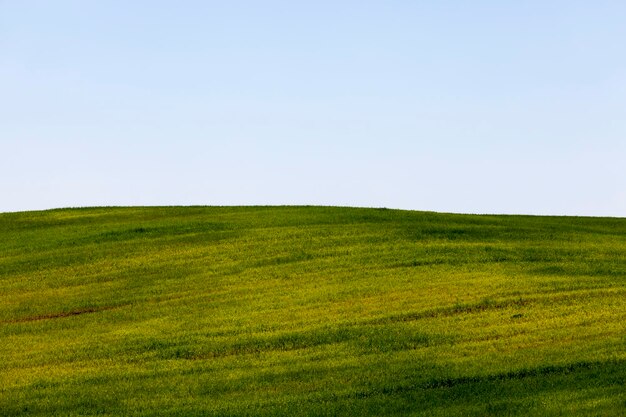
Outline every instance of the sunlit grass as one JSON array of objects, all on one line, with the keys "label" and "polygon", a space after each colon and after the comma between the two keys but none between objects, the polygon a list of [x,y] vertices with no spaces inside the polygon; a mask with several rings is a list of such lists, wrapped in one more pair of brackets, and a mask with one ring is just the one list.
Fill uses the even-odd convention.
[{"label": "sunlit grass", "polygon": [[0,214],[0,415],[476,415],[626,415],[626,223],[625,219],[456,215],[392,210],[312,207],[174,207],[170,208],[100,208]]}]

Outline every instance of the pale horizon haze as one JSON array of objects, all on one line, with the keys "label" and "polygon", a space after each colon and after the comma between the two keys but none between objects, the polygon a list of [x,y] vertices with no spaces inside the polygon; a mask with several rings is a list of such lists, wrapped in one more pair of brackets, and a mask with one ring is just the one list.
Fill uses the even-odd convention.
[{"label": "pale horizon haze", "polygon": [[382,207],[445,212],[599,216],[626,216],[626,1],[538,1],[516,2],[480,1],[326,1],[304,2],[276,1],[19,1],[0,0],[0,212],[86,206],[153,205],[324,205]]}]

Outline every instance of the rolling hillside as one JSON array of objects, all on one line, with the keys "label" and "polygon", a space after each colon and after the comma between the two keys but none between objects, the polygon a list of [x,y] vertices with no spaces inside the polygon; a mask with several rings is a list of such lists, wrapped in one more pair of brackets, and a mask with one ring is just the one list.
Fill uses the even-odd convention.
[{"label": "rolling hillside", "polygon": [[606,218],[459,215],[379,209],[315,207],[169,207],[165,208],[95,208],[0,214],[0,415],[249,416],[308,415],[525,416],[564,415],[626,416],[626,219]]}]

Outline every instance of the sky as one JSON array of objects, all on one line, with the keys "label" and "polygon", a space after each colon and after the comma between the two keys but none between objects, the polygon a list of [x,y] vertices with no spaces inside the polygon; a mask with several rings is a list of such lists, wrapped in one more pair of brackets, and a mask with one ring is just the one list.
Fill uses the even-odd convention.
[{"label": "sky", "polygon": [[0,212],[83,206],[151,205],[320,205],[382,207],[449,212],[605,216],[626,216],[626,1],[444,1],[296,1],[0,0]]}]

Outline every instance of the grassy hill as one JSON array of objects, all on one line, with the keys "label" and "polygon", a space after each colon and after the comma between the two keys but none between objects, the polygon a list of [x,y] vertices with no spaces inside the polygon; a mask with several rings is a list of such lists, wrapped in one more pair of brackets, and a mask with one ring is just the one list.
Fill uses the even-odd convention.
[{"label": "grassy hill", "polygon": [[455,215],[380,209],[313,207],[174,207],[170,208],[98,208],[0,214],[0,415],[178,415],[182,416],[241,415],[409,415],[424,416],[583,415],[626,416],[626,219],[555,217]]}]

